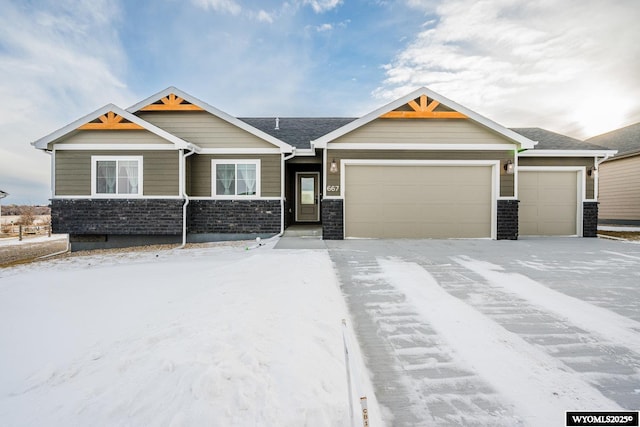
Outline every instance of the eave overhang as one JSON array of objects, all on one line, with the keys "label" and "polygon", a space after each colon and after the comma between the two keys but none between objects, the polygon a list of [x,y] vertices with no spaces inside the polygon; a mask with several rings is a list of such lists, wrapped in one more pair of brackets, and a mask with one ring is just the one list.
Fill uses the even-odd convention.
[{"label": "eave overhang", "polygon": [[317,139],[312,142],[312,146],[316,148],[327,148],[328,143],[375,120],[418,98],[425,96],[442,104],[456,112],[460,113],[467,118],[519,145],[521,149],[533,149],[537,142],[531,140],[453,101],[425,87],[422,87],[407,95],[383,106],[360,118]]},{"label": "eave overhang", "polygon": [[201,151],[199,147],[173,135],[166,131],[113,104],[108,104],[103,107],[89,114],[50,134],[31,143],[35,148],[46,151],[49,150],[49,144],[54,144],[60,140],[73,134],[92,129],[86,125],[102,117],[112,113],[125,119],[136,126],[131,128],[146,130],[174,144],[177,149],[183,149],[197,152]]},{"label": "eave overhang", "polygon": [[278,147],[281,153],[291,153],[293,150],[292,146],[228,114],[195,97],[184,92],[177,88],[172,86],[167,88],[162,91],[155,94],[128,108],[127,111],[134,114],[138,112],[149,111],[148,107],[153,104],[164,98],[172,95],[177,96],[185,100],[190,104],[219,118],[245,131]]}]

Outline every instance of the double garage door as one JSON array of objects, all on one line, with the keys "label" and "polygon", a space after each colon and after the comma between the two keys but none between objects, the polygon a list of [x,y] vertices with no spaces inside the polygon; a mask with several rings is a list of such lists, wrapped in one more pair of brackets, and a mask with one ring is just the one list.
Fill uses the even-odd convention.
[{"label": "double garage door", "polygon": [[378,238],[475,238],[492,236],[493,166],[409,165],[347,165],[345,172],[345,237]]}]

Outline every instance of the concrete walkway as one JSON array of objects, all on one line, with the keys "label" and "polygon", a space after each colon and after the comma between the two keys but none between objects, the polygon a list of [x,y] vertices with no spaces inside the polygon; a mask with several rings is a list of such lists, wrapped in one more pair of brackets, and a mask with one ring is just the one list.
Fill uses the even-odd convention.
[{"label": "concrete walkway", "polygon": [[274,248],[275,249],[326,249],[325,243],[322,239],[322,229],[320,225],[314,225],[293,225],[288,227]]},{"label": "concrete walkway", "polygon": [[[468,425],[539,425],[542,420],[563,426],[564,410],[595,410],[596,405],[637,411],[640,403],[640,245],[600,239],[550,238],[511,242],[480,240],[368,240],[328,241],[327,245],[340,279],[380,405],[387,410],[386,423],[395,426]],[[413,266],[425,273],[417,278],[438,287],[427,298],[441,297],[458,310],[463,333],[455,335],[432,315],[441,307],[429,299],[419,300],[403,291],[403,281],[413,280],[411,276],[395,277],[383,267],[389,262]],[[486,347],[470,352],[464,341],[475,334],[485,334]],[[541,373],[531,380],[524,376],[520,386],[509,384],[508,376],[517,377],[527,370]],[[509,368],[510,361],[524,361],[524,366]],[[545,413],[538,416],[536,408]],[[469,319],[480,320],[468,324]]]}]

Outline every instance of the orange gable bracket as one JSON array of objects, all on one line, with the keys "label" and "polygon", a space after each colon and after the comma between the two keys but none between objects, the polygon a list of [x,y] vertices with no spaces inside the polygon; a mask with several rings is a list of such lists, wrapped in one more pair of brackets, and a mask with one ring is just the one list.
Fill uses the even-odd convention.
[{"label": "orange gable bracket", "polygon": [[139,111],[204,111],[201,107],[187,102],[183,99],[173,94],[169,94],[169,95],[161,99],[160,98],[161,103],[156,103],[150,104],[140,109]]},{"label": "orange gable bracket", "polygon": [[90,122],[78,127],[78,130],[143,130],[144,128],[136,123],[128,122],[123,122],[123,117],[111,111],[106,114],[99,117],[100,122]]},{"label": "orange gable bracket", "polygon": [[434,100],[427,104],[427,95],[420,95],[420,104],[412,100],[407,103],[412,109],[408,111],[391,111],[380,116],[380,118],[400,118],[404,119],[408,118],[437,119],[448,119],[452,118],[459,119],[468,117],[463,114],[455,111],[434,111],[440,104],[438,101]]}]

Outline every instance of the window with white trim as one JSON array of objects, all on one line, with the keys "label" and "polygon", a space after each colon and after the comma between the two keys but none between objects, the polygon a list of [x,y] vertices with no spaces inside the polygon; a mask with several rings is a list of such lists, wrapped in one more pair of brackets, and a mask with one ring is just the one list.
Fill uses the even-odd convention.
[{"label": "window with white trim", "polygon": [[217,197],[260,197],[260,160],[243,160],[212,160],[212,196]]},{"label": "window with white trim", "polygon": [[141,196],[143,184],[143,163],[142,156],[92,156],[92,195],[117,197],[118,196]]}]

